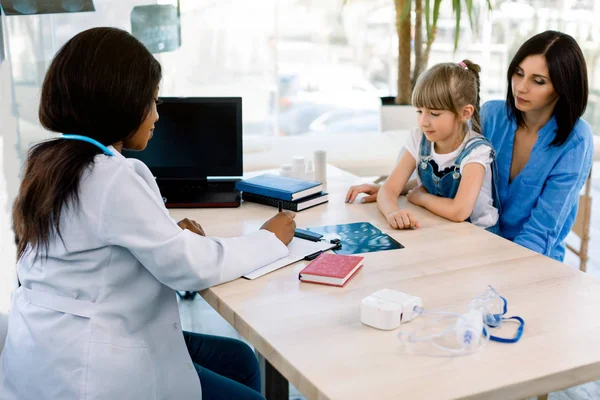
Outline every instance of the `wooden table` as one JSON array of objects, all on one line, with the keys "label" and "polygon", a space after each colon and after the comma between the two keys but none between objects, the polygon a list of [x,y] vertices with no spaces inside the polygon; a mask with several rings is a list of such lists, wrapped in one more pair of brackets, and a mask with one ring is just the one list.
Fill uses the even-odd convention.
[{"label": "wooden table", "polygon": [[[401,200],[402,205],[414,210],[421,222],[421,229],[406,231],[391,230],[374,204],[344,204],[344,195],[356,178],[331,166],[328,173],[330,203],[298,213],[296,220],[299,227],[368,221],[401,242],[406,249],[365,254],[364,268],[343,288],[301,283],[297,275],[307,262],[297,263],[252,281],[241,279],[203,291],[201,295],[285,377],[309,399],[520,399],[600,379],[600,281],[592,277],[491,234],[468,223],[452,223]],[[464,312],[468,301],[490,284],[508,299],[509,314],[524,317],[526,324],[522,339],[516,344],[502,344],[491,342],[479,352],[468,356],[451,358],[431,357],[411,354],[398,338],[398,331],[409,332],[414,321],[394,331],[379,331],[360,323],[360,300],[381,288],[395,289],[421,297],[427,309]],[[276,211],[272,208],[246,202],[237,210],[171,210],[175,218],[187,216],[198,220],[210,236],[230,236],[253,232]],[[509,337],[515,328],[507,326],[502,332]],[[273,378],[273,372],[269,370],[267,378]]]}]

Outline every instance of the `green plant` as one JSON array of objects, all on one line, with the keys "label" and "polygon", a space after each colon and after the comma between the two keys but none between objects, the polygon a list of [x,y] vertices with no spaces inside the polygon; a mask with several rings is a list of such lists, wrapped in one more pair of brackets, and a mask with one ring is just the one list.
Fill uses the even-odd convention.
[{"label": "green plant", "polygon": [[[437,26],[442,0],[394,0],[396,17],[396,30],[398,37],[398,89],[395,103],[405,105],[410,104],[412,91],[418,77],[424,70],[428,63],[431,47],[437,35]],[[464,5],[472,30],[476,24],[476,13],[473,6],[473,0],[452,0],[452,8],[455,19],[454,50],[457,50],[460,32],[460,24]],[[410,16],[414,4],[414,66],[411,61],[412,21]],[[491,10],[491,0],[486,0],[487,8]],[[423,18],[425,22],[425,37],[423,37]],[[347,5],[349,0],[344,0],[342,4]]]}]

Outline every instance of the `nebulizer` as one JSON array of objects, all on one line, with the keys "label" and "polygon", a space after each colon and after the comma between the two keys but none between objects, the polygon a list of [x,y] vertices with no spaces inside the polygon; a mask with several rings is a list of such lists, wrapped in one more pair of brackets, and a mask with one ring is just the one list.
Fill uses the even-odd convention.
[{"label": "nebulizer", "polygon": [[[410,351],[414,353],[439,356],[457,356],[470,354],[478,351],[490,341],[505,343],[515,343],[520,339],[524,328],[524,320],[519,316],[505,317],[507,310],[507,301],[491,285],[486,290],[478,295],[469,302],[466,314],[427,310],[419,305],[413,307],[411,319],[420,318],[420,326],[410,331],[402,331],[398,335]],[[514,337],[510,338],[499,337],[493,334],[504,322],[515,322],[519,324]]]}]

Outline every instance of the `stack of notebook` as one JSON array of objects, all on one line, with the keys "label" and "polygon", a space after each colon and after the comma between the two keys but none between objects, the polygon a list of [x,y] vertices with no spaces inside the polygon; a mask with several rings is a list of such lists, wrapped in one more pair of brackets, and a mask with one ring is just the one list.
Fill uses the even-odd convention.
[{"label": "stack of notebook", "polygon": [[308,181],[271,174],[264,174],[253,178],[243,180],[236,183],[236,189],[242,192],[242,197],[244,201],[249,201],[272,206],[277,208],[280,202],[285,209],[297,212],[324,203],[328,201],[328,193],[322,192],[322,182]]}]

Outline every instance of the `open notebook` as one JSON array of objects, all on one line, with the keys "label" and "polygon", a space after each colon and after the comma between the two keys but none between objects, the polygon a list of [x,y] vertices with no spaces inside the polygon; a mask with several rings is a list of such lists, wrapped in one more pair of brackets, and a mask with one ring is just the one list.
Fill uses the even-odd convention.
[{"label": "open notebook", "polygon": [[245,279],[255,279],[259,277],[283,267],[301,260],[305,257],[320,251],[325,251],[333,248],[337,245],[330,243],[327,241],[322,241],[316,242],[296,237],[295,236],[288,246],[289,251],[289,255],[265,266],[257,269],[243,276]]}]

